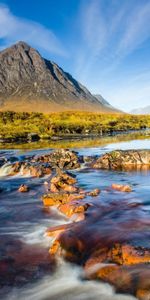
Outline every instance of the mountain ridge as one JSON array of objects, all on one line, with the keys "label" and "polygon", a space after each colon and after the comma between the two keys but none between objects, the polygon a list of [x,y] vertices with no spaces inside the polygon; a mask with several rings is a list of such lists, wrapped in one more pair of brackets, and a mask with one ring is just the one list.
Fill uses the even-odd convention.
[{"label": "mountain ridge", "polygon": [[78,110],[87,111],[118,112],[118,110],[111,107],[105,105],[89,92],[88,89],[81,84],[68,73],[66,72],[55,63],[42,57],[39,52],[24,42],[21,41],[16,44],[0,52],[0,112],[5,110],[42,112],[47,113],[55,111]]}]

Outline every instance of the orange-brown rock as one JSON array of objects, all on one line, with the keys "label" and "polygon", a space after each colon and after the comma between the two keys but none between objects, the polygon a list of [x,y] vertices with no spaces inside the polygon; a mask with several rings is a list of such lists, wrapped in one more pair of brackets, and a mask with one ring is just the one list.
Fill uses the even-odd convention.
[{"label": "orange-brown rock", "polygon": [[48,193],[50,194],[45,194],[42,198],[43,202],[45,206],[57,206],[61,204],[65,204],[70,202],[74,200],[84,199],[84,195],[77,194],[61,193]]},{"label": "orange-brown rock", "polygon": [[51,180],[51,185],[50,190],[53,192],[61,191],[62,190],[67,192],[71,192],[73,193],[78,191],[77,187],[73,186],[76,182],[76,179],[70,175],[68,175],[68,174],[61,171],[62,170],[57,169],[57,174],[58,172],[57,176],[54,176]]},{"label": "orange-brown rock", "polygon": [[58,207],[59,210],[64,214],[69,217],[70,217],[74,214],[79,213],[83,213],[87,210],[90,205],[86,203],[81,204],[77,203],[66,203],[68,204],[63,204]]},{"label": "orange-brown rock", "polygon": [[46,231],[46,235],[50,237],[53,237],[58,238],[59,235],[67,229],[70,228],[70,224],[62,224],[64,225],[55,226],[47,229]]},{"label": "orange-brown rock", "polygon": [[50,191],[54,193],[58,193],[59,191],[59,190],[55,184],[53,183],[51,183],[50,186]]},{"label": "orange-brown rock", "polygon": [[75,169],[80,167],[80,162],[76,152],[68,150],[69,149],[61,149],[54,151],[48,154],[42,155],[43,156],[34,157],[34,161],[42,162],[47,163],[49,163],[53,168],[68,169]]},{"label": "orange-brown rock", "polygon": [[62,254],[64,258],[68,260],[73,262],[77,262],[81,263],[83,254],[85,250],[85,246],[82,240],[78,238],[75,234],[75,233],[70,230],[65,231],[60,237],[60,243],[62,250],[63,248]]},{"label": "orange-brown rock", "polygon": [[87,193],[88,196],[96,197],[97,196],[100,194],[100,189],[96,188],[98,189],[95,189]]},{"label": "orange-brown rock", "polygon": [[60,247],[60,243],[59,240],[56,239],[53,243],[49,250],[49,254],[52,255],[56,255],[58,252]]},{"label": "orange-brown rock", "polygon": [[129,271],[125,269],[122,267],[114,265],[109,265],[107,266],[102,267],[98,270],[96,274],[96,278],[98,278],[102,280],[115,286],[116,290],[120,292],[128,292],[132,290],[132,276]]},{"label": "orange-brown rock", "polygon": [[110,259],[114,262],[118,264],[127,265],[139,264],[146,263],[150,263],[150,250],[145,250],[144,248],[136,247],[136,248],[130,245],[127,245],[115,244],[113,248],[111,249],[110,254]]},{"label": "orange-brown rock", "polygon": [[112,189],[123,192],[131,192],[132,190],[131,186],[127,185],[113,184],[112,183],[112,187],[111,185]]},{"label": "orange-brown rock", "polygon": [[93,168],[103,169],[122,170],[128,170],[139,169],[143,166],[149,167],[150,169],[150,150],[114,150],[99,157],[92,165]]},{"label": "orange-brown rock", "polygon": [[140,300],[150,300],[150,289],[146,290],[148,289],[138,289],[136,295],[136,297]]},{"label": "orange-brown rock", "polygon": [[26,185],[22,184],[19,188],[18,191],[21,192],[28,192],[29,191],[29,187]]},{"label": "orange-brown rock", "polygon": [[103,247],[105,248],[101,248],[97,250],[93,253],[92,254],[88,259],[85,264],[84,269],[87,275],[90,275],[90,279],[92,275],[92,274],[96,272],[95,271],[98,267],[99,269],[99,264],[102,263],[107,262],[108,257],[109,249],[108,247]]}]

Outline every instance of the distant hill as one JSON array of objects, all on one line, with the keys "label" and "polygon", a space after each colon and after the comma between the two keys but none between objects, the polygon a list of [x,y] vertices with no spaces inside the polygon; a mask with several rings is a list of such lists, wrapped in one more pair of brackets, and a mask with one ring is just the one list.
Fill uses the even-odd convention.
[{"label": "distant hill", "polygon": [[133,114],[150,114],[150,106],[146,106],[146,107],[134,109],[130,112]]},{"label": "distant hill", "polygon": [[17,111],[40,112],[48,113],[50,112],[72,110],[107,112],[119,112],[110,105],[103,98],[103,102],[94,96],[68,73],[64,71],[55,63],[49,60],[42,58],[38,51],[34,49],[24,42],[18,42],[18,43],[0,52],[0,111],[11,110]]}]

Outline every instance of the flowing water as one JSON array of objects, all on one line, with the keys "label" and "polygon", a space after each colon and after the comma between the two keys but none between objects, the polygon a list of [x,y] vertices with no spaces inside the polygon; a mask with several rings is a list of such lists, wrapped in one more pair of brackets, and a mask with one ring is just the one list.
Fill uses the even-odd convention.
[{"label": "flowing water", "polygon": [[[54,209],[45,209],[41,200],[41,196],[46,192],[47,187],[43,183],[49,178],[33,178],[29,174],[23,177],[21,173],[15,176],[8,176],[13,162],[19,160],[21,161],[33,155],[50,152],[49,148],[37,150],[39,149],[27,149],[25,150],[0,150],[0,162],[6,157],[9,161],[2,165],[0,169],[0,289],[0,295],[1,299],[24,300],[43,300],[56,299],[60,300],[83,299],[100,299],[104,300],[115,299],[135,299],[132,295],[126,295],[116,294],[113,287],[105,283],[85,280],[83,275],[83,271],[81,267],[59,260],[56,265],[55,261],[49,258],[48,251],[52,240],[44,235],[47,227],[58,225],[70,222],[67,218],[60,214]],[[77,179],[80,186],[88,190],[99,187],[102,191],[98,199],[90,201],[95,201],[97,217],[93,223],[91,218],[87,225],[83,227],[83,234],[90,236],[90,243],[94,237],[93,231],[100,235],[103,242],[113,240],[132,241],[134,244],[150,248],[150,233],[149,229],[150,221],[150,170],[138,172],[125,172],[94,170],[85,167],[79,170],[73,171],[77,176]],[[97,155],[116,149],[150,149],[150,139],[136,139],[130,136],[128,141],[127,137],[122,138],[122,141],[117,143],[117,138],[110,138],[103,143],[101,138],[99,144],[93,140],[87,145],[81,145],[73,144],[73,148],[79,152],[79,154],[88,156]],[[112,192],[109,188],[113,182],[132,185],[133,190],[130,194],[126,193]],[[30,189],[28,193],[19,193],[17,190],[21,184],[27,184]],[[139,270],[131,270],[136,273],[139,272],[146,272],[144,268]],[[139,204],[134,209],[134,203]],[[146,269],[149,271],[149,264]],[[123,139],[127,140],[125,143]]]}]

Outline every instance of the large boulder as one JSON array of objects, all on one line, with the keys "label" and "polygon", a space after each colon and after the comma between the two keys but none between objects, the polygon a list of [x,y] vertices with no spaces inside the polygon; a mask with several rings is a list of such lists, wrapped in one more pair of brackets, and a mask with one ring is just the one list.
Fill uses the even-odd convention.
[{"label": "large boulder", "polygon": [[50,163],[50,164],[53,168],[68,169],[76,169],[80,167],[80,162],[81,158],[78,157],[76,152],[68,150],[69,149],[61,149],[54,151],[50,153],[36,157],[34,157],[33,161],[43,162],[46,163]]},{"label": "large boulder", "polygon": [[113,169],[111,170],[120,169],[132,169],[137,168],[139,169],[144,166],[149,168],[150,166],[150,150],[116,150],[105,154],[98,158],[92,165],[93,168],[104,169]]}]

